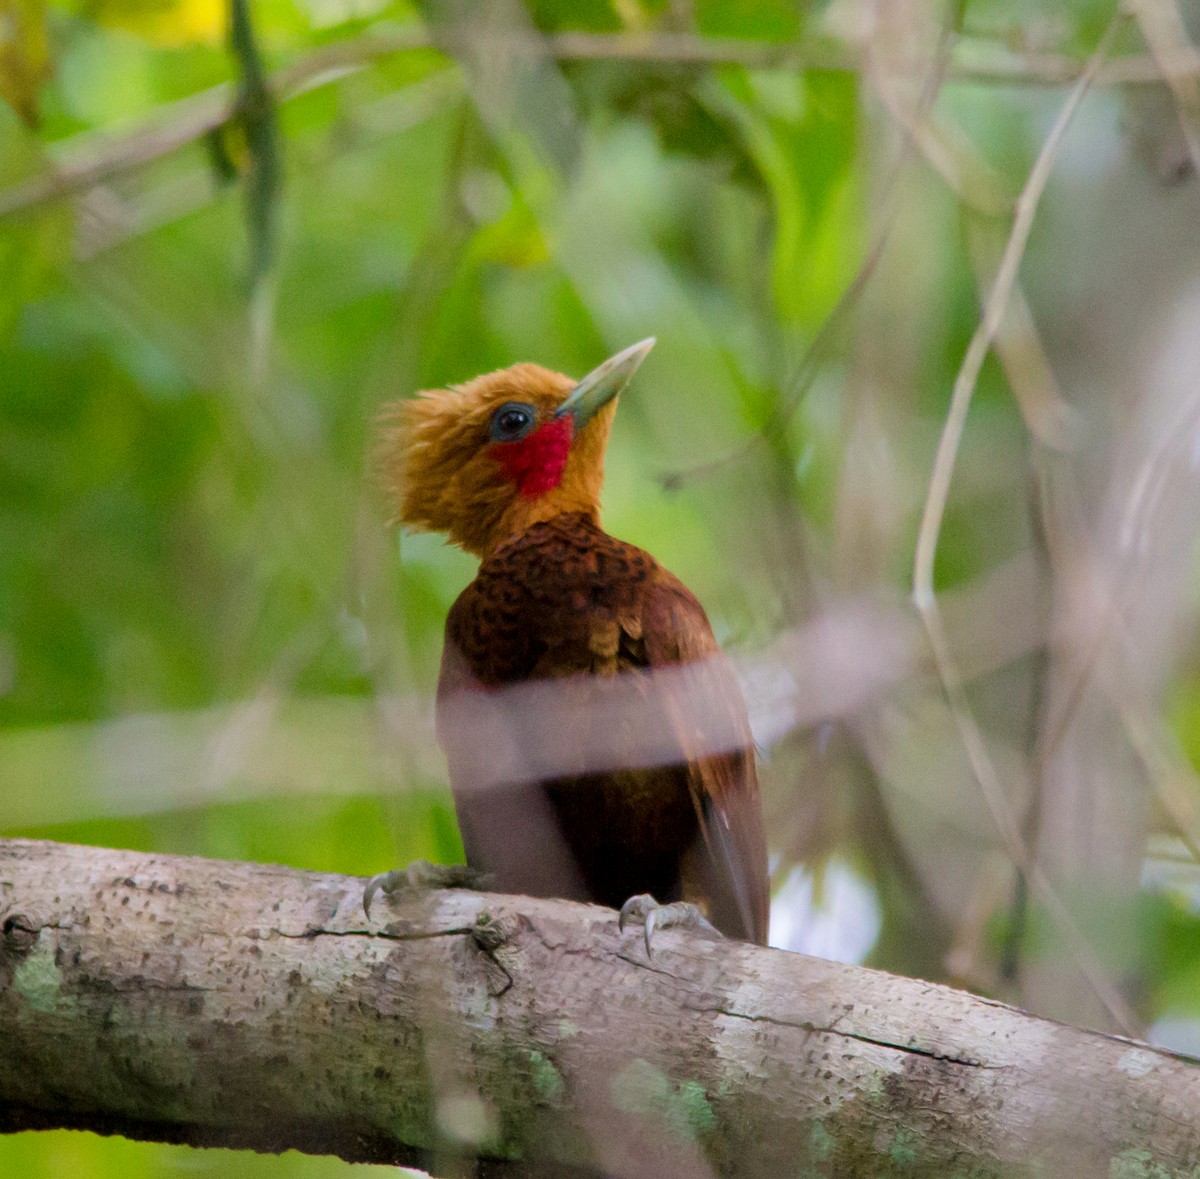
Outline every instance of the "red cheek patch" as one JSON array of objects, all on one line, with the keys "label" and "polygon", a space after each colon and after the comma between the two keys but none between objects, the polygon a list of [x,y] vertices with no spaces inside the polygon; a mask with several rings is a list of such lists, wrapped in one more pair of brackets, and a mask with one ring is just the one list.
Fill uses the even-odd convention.
[{"label": "red cheek patch", "polygon": [[491,453],[523,497],[535,498],[559,486],[567,463],[573,434],[573,422],[569,415],[546,422],[521,441],[492,443]]}]

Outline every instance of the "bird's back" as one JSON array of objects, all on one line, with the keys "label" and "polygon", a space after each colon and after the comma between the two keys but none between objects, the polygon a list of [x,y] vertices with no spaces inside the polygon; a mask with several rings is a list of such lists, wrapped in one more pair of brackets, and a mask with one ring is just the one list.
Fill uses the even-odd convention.
[{"label": "bird's back", "polygon": [[469,863],[492,874],[503,891],[588,900],[618,908],[629,896],[648,891],[663,903],[682,898],[698,903],[727,935],[765,943],[768,895],[765,846],[748,722],[736,682],[721,656],[702,608],[688,589],[644,551],[610,537],[582,512],[540,522],[492,553],[450,611],[438,698],[438,733],[446,755]]}]

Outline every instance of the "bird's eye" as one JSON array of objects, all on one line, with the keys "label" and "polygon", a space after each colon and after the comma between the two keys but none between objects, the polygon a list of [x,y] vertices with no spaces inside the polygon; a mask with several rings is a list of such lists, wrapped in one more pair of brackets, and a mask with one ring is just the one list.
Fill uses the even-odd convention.
[{"label": "bird's eye", "polygon": [[491,418],[490,439],[496,442],[507,442],[516,441],[524,437],[535,424],[535,407],[522,403],[506,403],[497,409]]}]

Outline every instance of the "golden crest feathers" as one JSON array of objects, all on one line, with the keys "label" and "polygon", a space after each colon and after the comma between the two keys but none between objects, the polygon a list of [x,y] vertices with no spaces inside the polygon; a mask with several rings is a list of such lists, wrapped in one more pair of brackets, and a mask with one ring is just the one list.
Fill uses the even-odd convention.
[{"label": "golden crest feathers", "polygon": [[534,405],[540,420],[548,420],[575,386],[574,380],[531,363],[521,363],[448,388],[421,391],[413,398],[392,402],[380,411],[379,478],[394,513],[392,520],[414,530],[445,532],[452,543],[481,556],[536,522],[567,511],[582,511],[597,518],[604,454],[616,402],[606,405],[573,441],[561,486],[535,500],[523,499],[502,472],[489,450],[489,426],[494,411],[509,400]]}]

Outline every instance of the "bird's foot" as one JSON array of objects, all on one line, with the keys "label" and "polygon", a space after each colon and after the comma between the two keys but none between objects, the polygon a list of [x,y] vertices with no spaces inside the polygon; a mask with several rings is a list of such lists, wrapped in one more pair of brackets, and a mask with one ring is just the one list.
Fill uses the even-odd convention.
[{"label": "bird's foot", "polygon": [[363,900],[364,910],[369,919],[372,901],[381,892],[388,898],[400,891],[439,888],[485,888],[489,879],[487,875],[464,864],[450,865],[436,865],[420,859],[410,864],[407,868],[381,873],[371,878],[364,889]]},{"label": "bird's foot", "polygon": [[640,921],[644,928],[644,940],[647,956],[651,956],[652,941],[655,930],[671,926],[696,930],[706,935],[721,936],[696,905],[689,902],[676,902],[664,905],[660,904],[650,894],[639,894],[628,899],[621,908],[619,918],[619,929],[623,932],[626,924],[632,921]]}]

